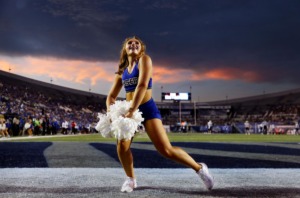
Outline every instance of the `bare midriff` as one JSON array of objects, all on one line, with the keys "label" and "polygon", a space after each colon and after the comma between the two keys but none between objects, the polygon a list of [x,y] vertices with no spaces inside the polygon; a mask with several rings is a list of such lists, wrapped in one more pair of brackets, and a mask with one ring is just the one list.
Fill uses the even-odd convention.
[{"label": "bare midriff", "polygon": [[[146,93],[144,97],[141,102],[141,104],[143,104],[149,100],[151,99],[152,95],[152,89],[147,89]],[[135,92],[127,92],[126,95],[126,99],[127,101],[131,101],[133,98]]]}]

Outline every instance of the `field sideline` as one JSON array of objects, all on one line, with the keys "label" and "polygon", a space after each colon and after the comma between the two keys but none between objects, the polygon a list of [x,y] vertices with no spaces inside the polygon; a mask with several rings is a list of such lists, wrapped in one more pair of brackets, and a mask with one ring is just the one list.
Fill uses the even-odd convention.
[{"label": "field sideline", "polygon": [[[295,143],[300,142],[300,135],[268,135],[254,134],[250,135],[238,134],[214,134],[192,133],[174,133],[170,132],[172,133],[168,133],[169,138],[171,142],[229,142],[227,143],[234,142],[288,142]],[[99,134],[79,134],[77,135],[66,135],[44,136],[22,137],[14,137],[7,139],[0,139],[0,141],[21,142],[47,142],[55,141],[78,142],[115,142],[116,140],[112,138],[104,138]],[[134,137],[134,142],[151,142],[146,133],[139,133]]]},{"label": "field sideline", "polygon": [[208,166],[215,180],[215,188],[208,192],[194,171],[160,156],[146,134],[147,133],[137,134],[131,147],[135,161],[135,171],[139,186],[130,194],[121,193],[120,188],[126,176],[118,160],[115,144],[116,140],[104,138],[99,134],[88,134],[43,136],[0,138],[0,149],[2,153],[0,157],[0,197],[14,198],[18,197],[51,198],[61,197],[69,198],[114,197],[131,197],[186,198],[203,197],[207,198],[216,197],[265,197],[300,197],[300,135],[262,135],[183,133],[167,133],[173,145],[180,147],[187,152],[198,162],[204,161]]}]

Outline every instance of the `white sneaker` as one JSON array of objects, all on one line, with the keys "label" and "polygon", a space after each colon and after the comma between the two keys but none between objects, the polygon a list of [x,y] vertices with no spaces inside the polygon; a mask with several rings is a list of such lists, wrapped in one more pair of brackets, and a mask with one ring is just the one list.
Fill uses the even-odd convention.
[{"label": "white sneaker", "polygon": [[137,183],[135,178],[127,177],[127,178],[123,184],[121,190],[121,192],[132,192],[134,188],[138,187],[137,186]]},{"label": "white sneaker", "polygon": [[199,163],[202,167],[197,173],[203,181],[205,185],[208,190],[212,190],[213,186],[214,186],[214,182],[213,178],[209,172],[208,169],[207,165],[204,163]]}]

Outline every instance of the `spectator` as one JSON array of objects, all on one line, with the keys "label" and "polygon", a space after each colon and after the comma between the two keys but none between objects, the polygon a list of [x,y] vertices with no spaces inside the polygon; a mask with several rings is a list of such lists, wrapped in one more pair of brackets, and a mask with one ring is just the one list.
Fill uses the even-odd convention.
[{"label": "spectator", "polygon": [[54,117],[51,124],[51,130],[52,128],[51,132],[52,130],[51,135],[56,135],[58,130],[60,129],[60,126],[58,122]]},{"label": "spectator", "polygon": [[295,121],[295,134],[298,135],[299,135],[299,122],[297,121]]},{"label": "spectator", "polygon": [[40,129],[41,127],[39,119],[33,119],[34,131],[34,135],[40,135]]},{"label": "spectator", "polygon": [[262,134],[267,134],[268,130],[268,122],[267,121],[263,121],[262,124]]},{"label": "spectator", "polygon": [[68,133],[68,124],[67,120],[64,120],[62,123],[62,134],[67,135]]},{"label": "spectator", "polygon": [[25,122],[24,118],[20,117],[19,122],[19,131],[18,135],[21,135],[23,133],[23,129],[25,124]]},{"label": "spectator", "polygon": [[20,121],[17,116],[14,116],[13,120],[12,129],[12,135],[14,136],[18,136],[18,135],[20,131],[20,129],[19,124],[20,126]]},{"label": "spectator", "polygon": [[275,132],[276,128],[274,124],[272,124],[274,123],[270,124],[269,130],[269,134],[275,134]]},{"label": "spectator", "polygon": [[245,133],[246,135],[250,135],[250,128],[251,126],[248,120],[244,123],[245,131]]},{"label": "spectator", "polygon": [[210,119],[207,124],[208,132],[208,134],[211,134],[212,133],[213,123]]},{"label": "spectator", "polygon": [[76,132],[76,125],[75,121],[72,121],[71,126],[72,134],[75,134]]}]

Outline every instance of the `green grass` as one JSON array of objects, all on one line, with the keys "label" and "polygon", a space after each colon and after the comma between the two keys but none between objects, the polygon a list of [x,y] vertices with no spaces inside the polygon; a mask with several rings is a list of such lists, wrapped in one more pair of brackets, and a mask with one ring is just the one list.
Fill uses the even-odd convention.
[{"label": "green grass", "polygon": [[[235,134],[213,134],[191,133],[168,133],[169,138],[171,142],[300,142],[300,135],[263,135],[257,134],[253,135]],[[43,136],[31,138],[27,138],[16,140],[11,139],[10,141],[17,142],[53,142],[57,141],[76,142],[115,142],[116,140],[112,138],[104,138],[98,134],[84,134],[82,135],[73,135],[59,136],[43,137]],[[133,142],[151,142],[146,133],[136,135]]]}]

